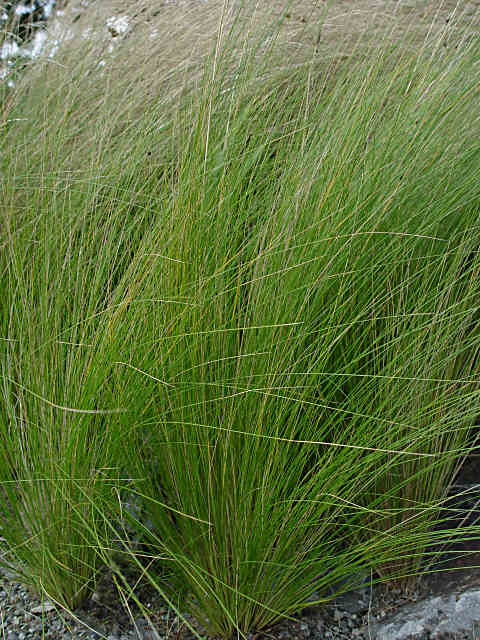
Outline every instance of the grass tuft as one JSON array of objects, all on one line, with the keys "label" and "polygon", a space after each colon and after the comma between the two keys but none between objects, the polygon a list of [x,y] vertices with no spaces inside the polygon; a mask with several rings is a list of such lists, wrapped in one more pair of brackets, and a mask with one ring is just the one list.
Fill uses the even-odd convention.
[{"label": "grass tuft", "polygon": [[[179,19],[157,67],[142,46],[149,29],[173,28],[154,16],[148,3],[131,18],[131,31],[101,69],[95,68],[104,42],[96,40],[80,60],[73,42],[55,63],[39,61],[2,100],[0,244],[0,356],[2,391],[0,410],[0,533],[8,546],[0,559],[23,580],[66,608],[74,608],[90,595],[103,568],[112,567],[125,602],[137,599],[114,559],[125,553],[179,615],[193,615],[198,629],[225,638],[263,628],[355,585],[366,575],[404,585],[431,567],[443,543],[479,537],[478,525],[452,528],[454,481],[466,457],[478,449],[479,381],[480,183],[478,42],[460,22],[441,29],[435,21],[421,40],[413,27],[399,41],[395,14],[379,38],[370,31],[351,35],[347,55],[320,38],[339,16],[334,7],[311,15],[304,31],[290,27],[292,6],[269,13],[246,1],[239,9],[227,2],[205,8],[187,36]],[[297,50],[287,66],[284,55]],[[448,29],[449,48],[441,47]]]}]

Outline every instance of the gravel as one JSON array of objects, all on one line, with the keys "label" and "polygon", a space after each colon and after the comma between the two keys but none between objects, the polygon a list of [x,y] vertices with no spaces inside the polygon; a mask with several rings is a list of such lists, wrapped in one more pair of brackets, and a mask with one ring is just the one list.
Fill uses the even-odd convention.
[{"label": "gravel", "polygon": [[[0,637],[4,640],[25,640],[41,638],[45,640],[77,640],[103,638],[110,640],[161,640],[166,639],[191,640],[195,637],[170,609],[157,593],[147,587],[141,588],[139,598],[151,613],[149,621],[140,612],[133,603],[129,603],[130,612],[125,609],[117,593],[110,573],[104,577],[93,596],[82,608],[70,615],[47,601],[42,602],[26,588],[3,574],[0,578]],[[304,610],[295,621],[285,620],[262,632],[249,634],[248,640],[272,639],[277,640],[364,640],[379,637],[374,629],[402,606],[413,606],[421,596],[421,590],[407,593],[397,589],[387,590],[381,586],[365,588],[344,594],[325,606],[315,606]],[[130,572],[129,582],[137,578]]]},{"label": "gravel", "polygon": [[[166,639],[191,640],[195,637],[151,586],[140,582],[135,590],[139,599],[150,612],[147,619],[133,602],[128,602],[128,609],[124,606],[116,588],[111,573],[107,572],[100,581],[94,594],[82,607],[69,614],[48,601],[42,601],[27,588],[15,581],[4,572],[0,572],[0,639],[5,640],[76,640],[104,638],[108,640],[161,640]],[[416,601],[418,595],[366,586],[361,589],[347,593],[325,606],[313,606],[303,611],[295,621],[285,620],[262,632],[249,634],[249,640],[272,639],[279,640],[336,639],[340,640],[369,639],[368,627],[375,622],[381,622],[390,610],[395,610],[402,604]],[[126,566],[121,568],[130,585],[136,584],[138,577],[132,567]],[[193,619],[187,618],[195,627]]]}]

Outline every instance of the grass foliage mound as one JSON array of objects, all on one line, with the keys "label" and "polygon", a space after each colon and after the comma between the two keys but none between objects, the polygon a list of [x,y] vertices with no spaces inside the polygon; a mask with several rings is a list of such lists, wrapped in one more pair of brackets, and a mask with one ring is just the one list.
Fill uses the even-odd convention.
[{"label": "grass foliage mound", "polygon": [[[289,37],[283,37],[287,12],[260,17],[249,3],[235,13],[227,4],[203,17],[211,29],[192,37],[182,26],[151,54],[142,50],[150,23],[147,4],[131,33],[100,67],[101,42],[80,56],[74,45],[24,71],[14,90],[1,86],[0,159],[0,535],[4,542],[0,560],[23,581],[66,608],[74,608],[89,596],[106,565],[118,568],[118,555],[144,569],[149,580],[180,613],[191,613],[208,632],[226,638],[266,626],[359,581],[363,575],[404,583],[428,567],[443,542],[480,536],[479,527],[451,528],[452,485],[464,458],[478,448],[480,315],[480,76],[478,40],[451,24],[418,42],[407,30],[402,39],[356,37],[346,56],[313,43],[293,56]],[[316,24],[319,35],[329,13],[324,13]]]}]

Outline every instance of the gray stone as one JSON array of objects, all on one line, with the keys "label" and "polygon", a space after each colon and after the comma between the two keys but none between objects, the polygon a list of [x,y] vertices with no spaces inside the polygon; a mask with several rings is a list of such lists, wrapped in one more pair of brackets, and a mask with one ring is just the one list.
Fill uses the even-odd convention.
[{"label": "gray stone", "polygon": [[454,604],[454,609],[453,614],[438,625],[438,631],[443,632],[456,633],[463,630],[471,630],[473,626],[480,623],[480,590],[476,590],[461,594]]},{"label": "gray stone", "polygon": [[472,628],[480,623],[480,591],[478,588],[456,593],[426,598],[412,606],[401,609],[391,617],[380,623],[374,623],[371,627],[372,637],[378,640],[420,640],[426,636],[433,638],[440,638],[447,634],[453,634],[471,633]]},{"label": "gray stone", "polygon": [[368,598],[365,594],[364,590],[357,590],[345,593],[339,596],[335,600],[335,604],[337,608],[350,614],[360,614],[364,613],[368,610],[369,604]]}]

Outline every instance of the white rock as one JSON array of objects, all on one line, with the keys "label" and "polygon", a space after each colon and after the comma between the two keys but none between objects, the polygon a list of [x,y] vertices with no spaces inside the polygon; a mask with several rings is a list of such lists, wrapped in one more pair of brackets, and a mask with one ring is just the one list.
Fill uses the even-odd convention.
[{"label": "white rock", "polygon": [[129,28],[129,22],[127,16],[119,16],[117,17],[112,17],[107,19],[107,26],[109,31],[113,37],[124,35],[128,32]]},{"label": "white rock", "polygon": [[432,596],[413,605],[406,605],[400,609],[396,613],[383,623],[374,625],[372,637],[378,640],[422,640],[428,631],[431,637],[443,637],[446,633],[456,635],[470,633],[473,628],[480,623],[480,589],[471,589],[463,592],[455,593],[442,596]]},{"label": "white rock", "polygon": [[31,609],[31,613],[38,614],[47,613],[56,609],[54,604],[47,601],[41,605],[35,607]]}]

